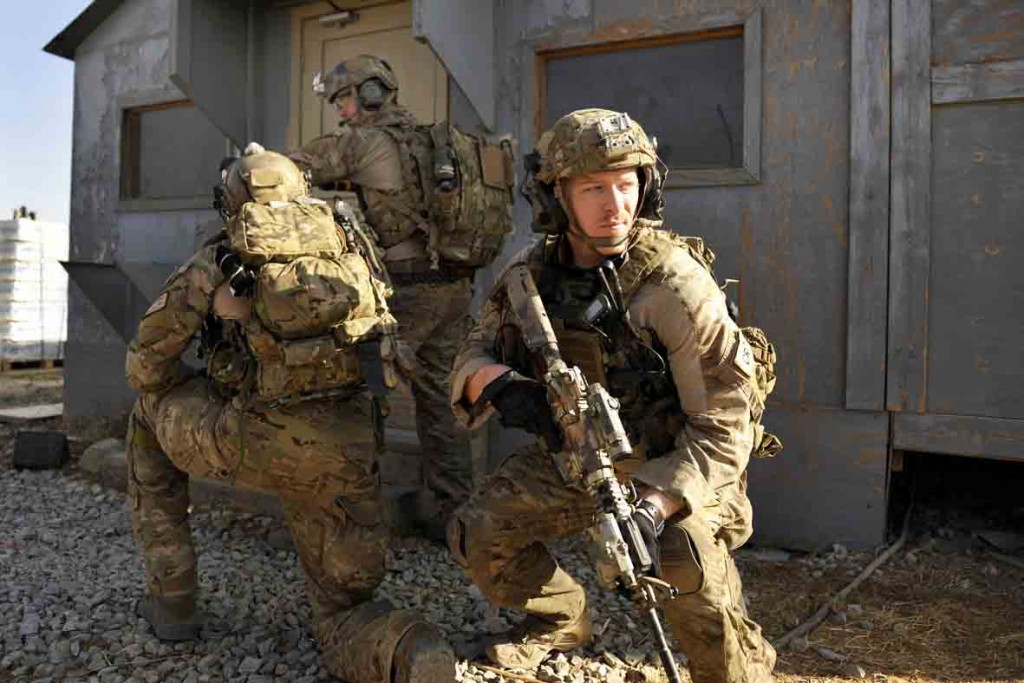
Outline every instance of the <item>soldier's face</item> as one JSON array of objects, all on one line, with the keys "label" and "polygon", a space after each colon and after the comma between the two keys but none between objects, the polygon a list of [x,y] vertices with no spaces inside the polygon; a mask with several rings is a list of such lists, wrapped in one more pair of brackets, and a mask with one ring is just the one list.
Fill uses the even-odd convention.
[{"label": "soldier's face", "polygon": [[354,96],[349,95],[340,95],[333,100],[333,105],[336,113],[341,121],[348,121],[354,118],[358,110],[356,101]]},{"label": "soldier's face", "polygon": [[[563,184],[563,195],[573,215],[577,229],[589,237],[615,245],[591,248],[604,256],[615,256],[626,249],[625,239],[633,223],[639,199],[640,189],[639,180],[635,169],[596,172],[567,179]],[[570,231],[569,237],[575,247],[577,240],[573,242],[573,235]]]}]

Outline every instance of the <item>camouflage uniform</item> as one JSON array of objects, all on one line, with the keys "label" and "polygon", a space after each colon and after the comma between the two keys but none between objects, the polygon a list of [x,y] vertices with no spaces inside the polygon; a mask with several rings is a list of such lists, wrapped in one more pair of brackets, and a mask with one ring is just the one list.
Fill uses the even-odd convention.
[{"label": "camouflage uniform", "polygon": [[[425,625],[414,612],[394,610],[386,601],[371,602],[372,594],[385,575],[384,558],[387,530],[380,497],[377,460],[383,438],[379,410],[361,386],[323,398],[281,405],[256,400],[239,370],[251,361],[237,309],[242,300],[227,295],[225,278],[216,262],[217,244],[208,244],[173,274],[141,321],[137,337],[129,345],[125,372],[130,385],[141,392],[130,419],[127,439],[130,513],[135,532],[143,550],[149,599],[161,603],[194,605],[197,586],[195,553],[188,520],[188,482],[190,476],[219,480],[278,494],[300,561],[308,576],[313,609],[313,626],[328,671],[344,680],[362,683],[389,682],[402,636]],[[223,326],[204,378],[188,371],[180,358],[194,337],[211,322]]]},{"label": "camouflage uniform", "polygon": [[360,123],[344,122],[334,132],[311,141],[291,157],[309,171],[313,184],[351,183],[357,188],[366,218],[379,237],[386,266],[396,290],[389,304],[400,325],[400,334],[416,355],[417,367],[412,384],[416,408],[416,427],[422,450],[420,517],[442,523],[449,513],[467,497],[472,487],[468,435],[452,418],[448,403],[448,375],[458,346],[471,327],[472,268],[441,261],[439,269],[431,269],[425,226],[419,212],[418,189],[404,182],[397,135],[415,125],[415,118],[404,108],[390,101],[380,111],[366,112]]},{"label": "camouflage uniform", "polygon": [[[725,298],[707,269],[680,238],[642,222],[634,230],[626,254],[615,261],[629,316],[643,346],[659,350],[668,367],[650,381],[637,378],[630,348],[611,343],[593,353],[593,335],[572,330],[549,300],[547,308],[567,363],[580,366],[591,381],[601,380],[622,403],[621,413],[634,445],[634,457],[616,464],[617,472],[662,492],[682,505],[660,536],[662,576],[682,593],[662,609],[688,660],[694,682],[770,681],[776,654],[744,607],[740,578],[730,553],[750,538],[753,514],[746,493],[746,467],[757,437],[755,425],[763,408],[747,343],[728,313]],[[568,632],[587,621],[585,590],[557,564],[544,542],[584,530],[593,523],[593,505],[582,489],[565,483],[548,453],[538,444],[513,453],[455,514],[449,526],[449,546],[483,593],[495,604],[526,610],[532,637]],[[472,417],[464,398],[467,380],[483,367],[499,362],[531,375],[531,363],[507,332],[515,317],[502,290],[495,290],[486,303],[476,326],[462,346],[453,368],[451,404],[461,422],[472,428],[488,418],[494,407]],[[557,285],[571,279],[571,251],[563,236],[549,237],[511,262],[529,264],[545,299],[545,283]],[[588,626],[579,638],[568,640],[570,647],[590,637]]]}]

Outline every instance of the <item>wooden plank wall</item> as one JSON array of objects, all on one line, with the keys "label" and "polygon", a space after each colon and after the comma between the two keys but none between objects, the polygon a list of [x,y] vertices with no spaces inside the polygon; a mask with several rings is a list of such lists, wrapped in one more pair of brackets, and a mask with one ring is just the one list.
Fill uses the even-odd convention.
[{"label": "wooden plank wall", "polygon": [[931,100],[930,96],[931,18],[930,3],[917,0],[892,0],[892,117],[891,174],[891,229],[888,375],[886,408],[894,412],[912,411],[922,413],[926,408],[928,297],[931,184]]},{"label": "wooden plank wall", "polygon": [[886,324],[888,285],[889,225],[890,67],[890,14],[888,1],[856,2],[852,4],[851,50],[849,244],[846,392],[846,408],[865,410],[883,410],[885,400]]}]

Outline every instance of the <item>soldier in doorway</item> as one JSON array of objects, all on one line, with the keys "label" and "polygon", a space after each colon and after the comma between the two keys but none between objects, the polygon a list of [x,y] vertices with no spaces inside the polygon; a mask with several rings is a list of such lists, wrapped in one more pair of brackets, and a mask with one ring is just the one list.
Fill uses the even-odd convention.
[{"label": "soldier in doorway", "polygon": [[[291,157],[308,170],[314,185],[352,188],[358,194],[363,211],[384,250],[384,261],[396,290],[390,307],[399,322],[401,335],[415,353],[417,368],[412,382],[416,427],[422,453],[419,491],[403,502],[403,516],[413,518],[423,534],[443,541],[446,518],[470,493],[472,470],[466,431],[457,425],[448,406],[448,375],[458,346],[472,325],[470,310],[474,271],[495,257],[511,224],[511,191],[503,194],[507,212],[499,204],[491,214],[486,198],[488,191],[477,176],[453,172],[450,143],[470,137],[449,129],[443,142],[436,137],[439,127],[418,126],[412,112],[397,103],[399,83],[386,60],[364,54],[345,60],[314,80],[314,90],[331,104],[339,119],[339,128],[308,143]],[[458,230],[443,224],[430,205],[439,193],[453,198],[457,193],[443,191],[460,182],[462,210],[487,208],[486,219]]]},{"label": "soldier in doorway", "polygon": [[[161,640],[194,639],[198,634],[196,558],[188,520],[188,475],[211,478],[274,492],[280,497],[298,556],[308,576],[314,623],[325,666],[333,675],[351,683],[432,683],[455,680],[454,654],[440,632],[415,613],[371,598],[384,575],[386,532],[376,463],[383,439],[380,409],[367,388],[393,383],[394,323],[385,303],[386,289],[360,245],[358,225],[339,232],[329,206],[309,196],[302,172],[284,156],[253,145],[223,169],[216,201],[226,227],[172,275],[143,318],[127,353],[126,379],[139,393],[127,434],[130,514],[144,556],[148,593],[136,607]],[[181,356],[195,336],[200,335],[208,366],[202,376],[189,371]]]},{"label": "soldier in doorway", "polygon": [[[712,254],[697,238],[684,238],[661,229],[663,175],[655,149],[640,125],[623,113],[591,108],[567,114],[542,136],[527,162],[527,192],[534,210],[534,228],[546,236],[511,262],[530,268],[566,360],[616,396],[635,453],[615,467],[638,491],[632,514],[653,560],[653,572],[679,590],[679,597],[661,605],[697,683],[770,682],[776,654],[744,607],[740,578],[730,553],[752,535],[752,510],[746,494],[746,469],[750,455],[771,455],[779,443],[759,426],[764,403],[774,381],[774,352],[761,332],[737,327],[711,271]],[[494,289],[453,365],[451,404],[462,423],[474,428],[496,411],[503,424],[538,434],[538,442],[512,454],[454,514],[447,529],[450,549],[483,593],[495,604],[524,610],[529,614],[522,628],[488,645],[487,654],[496,663],[509,668],[534,668],[553,650],[567,651],[586,643],[593,635],[584,590],[556,561],[544,543],[591,526],[595,506],[578,482],[566,481],[556,463],[563,437],[538,376],[537,358],[528,351],[503,288]]]}]

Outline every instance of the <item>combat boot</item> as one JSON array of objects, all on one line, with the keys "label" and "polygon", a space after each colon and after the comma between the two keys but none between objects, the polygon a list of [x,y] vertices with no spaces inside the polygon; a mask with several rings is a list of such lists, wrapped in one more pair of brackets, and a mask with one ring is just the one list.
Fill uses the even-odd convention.
[{"label": "combat boot", "polygon": [[456,678],[454,653],[450,645],[437,628],[423,621],[415,624],[403,635],[396,648],[393,660],[391,683],[451,683]]},{"label": "combat boot", "polygon": [[490,660],[503,668],[535,670],[552,650],[568,651],[588,643],[592,637],[592,624],[588,613],[584,612],[577,621],[553,631],[538,632],[535,626],[531,629],[530,618],[525,622],[525,626],[510,637],[492,643],[486,647],[486,652]]},{"label": "combat boot", "polygon": [[136,614],[148,621],[158,639],[171,642],[195,640],[201,628],[201,622],[196,611],[194,595],[171,598],[163,598],[146,595],[138,601],[136,607]]},{"label": "combat boot", "polygon": [[447,515],[439,504],[431,496],[420,491],[408,491],[395,498],[390,511],[392,532],[401,537],[420,537],[445,547],[446,537]]}]

